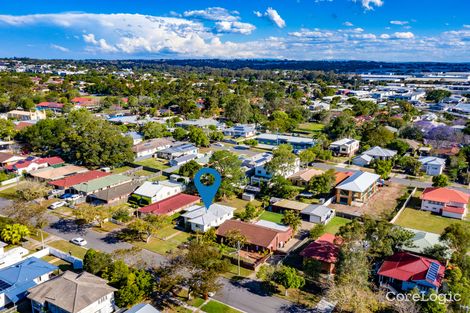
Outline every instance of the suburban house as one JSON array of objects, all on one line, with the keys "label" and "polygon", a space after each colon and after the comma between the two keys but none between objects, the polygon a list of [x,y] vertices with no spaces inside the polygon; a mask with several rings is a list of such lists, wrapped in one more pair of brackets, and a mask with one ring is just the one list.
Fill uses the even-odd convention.
[{"label": "suburban house", "polygon": [[364,167],[368,166],[374,159],[374,158],[368,155],[362,154],[357,156],[352,159],[352,164],[359,166]]},{"label": "suburban house", "polygon": [[172,141],[168,139],[164,138],[155,138],[157,139],[153,139],[145,141],[140,142],[136,144],[132,147],[133,152],[136,154],[136,158],[140,158],[153,157],[157,154],[157,152],[168,148],[172,145]]},{"label": "suburban house", "polygon": [[127,202],[129,195],[137,188],[142,184],[139,180],[132,180],[103,190],[100,190],[88,196],[87,201],[97,204],[104,204],[102,203],[108,204],[122,202]]},{"label": "suburban house", "polygon": [[186,189],[186,185],[182,183],[177,182],[163,181],[159,181],[155,182],[145,181],[139,188],[134,191],[129,200],[130,203],[141,205],[148,205],[156,202],[165,199],[182,192]]},{"label": "suburban house", "polygon": [[124,134],[126,137],[130,137],[133,141],[133,144],[134,146],[142,142],[144,138],[141,134],[135,131],[131,131]]},{"label": "suburban house", "polygon": [[52,312],[57,313],[92,313],[96,312],[103,313],[109,313],[114,312],[116,308],[114,302],[114,292],[116,289],[108,285],[105,280],[87,272],[77,273],[66,271],[60,276],[54,278],[45,283],[30,289],[27,298],[31,301],[32,313]]},{"label": "suburban house", "polygon": [[[257,166],[254,169],[254,174],[255,175],[250,178],[251,182],[251,184],[259,184],[262,182],[266,182],[270,181],[273,175],[273,174],[269,172],[267,168],[265,162],[265,164]],[[288,177],[300,171],[300,160],[299,158],[295,158],[294,162],[290,167],[276,173],[274,174],[279,175],[284,177]]]},{"label": "suburban house", "polygon": [[5,306],[15,304],[22,300],[26,297],[26,293],[28,289],[49,280],[52,276],[53,272],[59,268],[42,260],[35,257],[30,257],[20,262],[0,270],[0,308],[5,308]]},{"label": "suburban house", "polygon": [[220,129],[222,125],[222,124],[217,121],[217,120],[211,118],[203,119],[205,118],[202,118],[198,119],[194,119],[181,121],[176,123],[175,126],[184,128],[195,127],[205,129],[210,127],[208,126],[214,126],[218,129]]},{"label": "suburban house", "polygon": [[155,308],[151,305],[146,303],[140,303],[133,306],[129,309],[124,312],[127,313],[160,313],[160,311]]},{"label": "suburban house", "polygon": [[262,144],[270,146],[277,146],[281,144],[290,144],[294,150],[300,150],[307,149],[315,145],[315,141],[311,138],[300,137],[280,135],[274,134],[259,134],[256,138],[259,144]]},{"label": "suburban house", "polygon": [[112,187],[120,185],[131,181],[132,179],[131,177],[120,174],[110,174],[112,175],[105,176],[87,181],[73,186],[70,189],[73,193],[87,195],[93,194],[99,191],[108,189]]},{"label": "suburban house", "polygon": [[[418,230],[407,228],[405,229],[414,233],[414,237],[412,238],[409,246],[404,246],[401,248],[405,251],[417,254],[424,255],[426,249],[428,249],[438,245],[447,247],[447,243],[440,241],[440,236],[441,235],[437,234]],[[451,255],[450,250],[448,255],[449,259]]]},{"label": "suburban house", "polygon": [[9,165],[4,167],[8,171],[13,172],[19,175],[37,170],[41,168],[45,168],[51,166],[56,167],[61,165],[65,163],[60,157],[56,156],[55,157],[37,158],[33,157],[29,157],[25,159]]},{"label": "suburban house", "polygon": [[58,167],[50,167],[39,169],[35,171],[30,172],[29,175],[36,179],[45,181],[56,180],[80,173],[88,172],[87,168],[74,165],[65,165]]},{"label": "suburban house", "polygon": [[227,136],[231,136],[237,138],[241,137],[245,138],[252,137],[256,135],[256,131],[255,127],[248,125],[235,125],[235,126],[228,128],[227,128],[223,130],[223,134]]},{"label": "suburban house", "polygon": [[181,143],[176,143],[171,146],[171,147],[161,150],[157,153],[158,157],[170,160],[183,156],[183,155],[198,154],[199,149],[194,145],[190,143],[183,143],[179,142]]},{"label": "suburban house", "polygon": [[330,144],[329,149],[336,155],[342,155],[351,156],[353,155],[358,151],[360,147],[360,143],[358,140],[354,139],[347,138],[343,138],[343,139],[338,140]]},{"label": "suburban house", "polygon": [[23,160],[26,158],[23,156],[18,156],[10,153],[4,152],[0,152],[0,164],[3,168],[4,167],[8,165],[13,164],[21,160]]},{"label": "suburban house", "polygon": [[393,158],[397,153],[397,151],[387,149],[377,146],[374,147],[362,153],[364,155],[366,155],[373,158],[373,159],[380,160],[389,160]]},{"label": "suburban house", "polygon": [[328,223],[335,215],[335,210],[323,205],[310,204],[305,208],[301,211],[301,215],[304,220],[317,224],[322,224],[324,225]]},{"label": "suburban house", "polygon": [[273,212],[283,214],[284,212],[288,210],[295,211],[299,213],[303,210],[309,206],[309,204],[307,203],[296,201],[285,199],[275,198],[271,198],[270,201],[270,207],[269,209]]},{"label": "suburban house", "polygon": [[307,168],[309,169],[304,169],[299,171],[288,177],[289,180],[296,186],[307,186],[309,183],[312,177],[320,175],[321,175],[325,172],[322,170],[311,168]]},{"label": "suburban house", "polygon": [[112,174],[102,171],[96,170],[92,170],[87,172],[77,174],[69,176],[56,180],[48,182],[48,184],[53,186],[57,189],[66,190],[73,186],[90,181],[91,180],[111,175]]},{"label": "suburban house", "polygon": [[273,252],[283,247],[289,241],[292,236],[292,229],[289,227],[288,231],[283,231],[245,222],[236,220],[227,220],[217,228],[216,233],[222,243],[226,235],[230,233],[230,231],[238,230],[246,239],[245,249],[256,251],[256,252],[269,251]]},{"label": "suburban house", "polygon": [[181,215],[183,217],[185,225],[193,231],[195,232],[198,231],[206,232],[209,228],[214,227],[218,227],[227,220],[233,218],[234,214],[235,208],[214,203],[208,209],[203,206],[193,206],[187,209],[185,213]]},{"label": "suburban house", "polygon": [[380,177],[379,175],[367,172],[358,171],[346,179],[336,186],[336,202],[340,204],[353,205],[360,206],[366,202],[378,189]]},{"label": "suburban house", "polygon": [[312,242],[304,249],[299,253],[303,258],[304,264],[310,260],[318,261],[321,265],[321,270],[323,273],[332,274],[335,272],[335,267],[340,251],[339,246],[341,243],[341,238],[337,237],[334,235],[326,233],[320,237],[316,240]]},{"label": "suburban house", "polygon": [[200,197],[182,193],[178,194],[170,197],[141,208],[137,211],[142,214],[170,215],[180,212],[193,205],[200,202]]},{"label": "suburban house", "polygon": [[30,121],[28,120],[36,121],[44,119],[46,119],[47,116],[45,111],[40,110],[30,111],[16,110],[12,110],[7,113],[7,118],[9,119],[23,121]]},{"label": "suburban house", "polygon": [[51,102],[40,102],[40,103],[36,105],[36,109],[39,110],[49,110],[55,112],[62,112],[64,105],[63,103]]},{"label": "suburban house", "polygon": [[198,157],[198,155],[196,154],[187,154],[170,160],[169,162],[170,166],[180,166],[189,162],[192,160],[196,160]]},{"label": "suburban house", "polygon": [[463,219],[467,215],[468,203],[470,199],[470,195],[461,191],[448,188],[443,188],[426,188],[423,192],[420,198],[422,201],[421,206],[421,210],[429,211],[440,214],[445,217],[460,219]]},{"label": "suburban house", "polygon": [[4,248],[8,246],[7,244],[1,241],[0,242],[0,269],[10,266],[19,262],[23,260],[23,258],[27,256],[29,254],[29,250],[26,249],[20,246],[19,247],[9,248],[6,252]]},{"label": "suburban house", "polygon": [[445,167],[446,160],[442,158],[430,156],[426,156],[424,157],[420,157],[418,161],[422,163],[422,171],[423,171],[428,175],[433,176],[441,175]]},{"label": "suburban house", "polygon": [[377,273],[381,287],[388,285],[396,289],[407,291],[417,288],[421,292],[427,293],[431,290],[437,291],[441,285],[444,276],[445,266],[438,261],[406,252],[398,252],[384,260]]}]

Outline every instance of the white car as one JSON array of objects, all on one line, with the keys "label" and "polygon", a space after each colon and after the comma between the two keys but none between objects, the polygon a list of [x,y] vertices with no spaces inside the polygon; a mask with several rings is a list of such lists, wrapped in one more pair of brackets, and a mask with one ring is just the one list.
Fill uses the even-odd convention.
[{"label": "white car", "polygon": [[212,145],[219,147],[224,147],[224,144],[222,143],[215,143]]},{"label": "white car", "polygon": [[76,237],[71,240],[71,244],[72,243],[79,246],[85,246],[87,243],[88,242],[84,239],[80,237]]},{"label": "white car", "polygon": [[67,203],[64,201],[57,201],[53,203],[48,207],[53,210],[66,205]]},{"label": "white car", "polygon": [[81,196],[77,194],[72,195],[71,197],[67,198],[67,201],[75,201],[81,198]]}]

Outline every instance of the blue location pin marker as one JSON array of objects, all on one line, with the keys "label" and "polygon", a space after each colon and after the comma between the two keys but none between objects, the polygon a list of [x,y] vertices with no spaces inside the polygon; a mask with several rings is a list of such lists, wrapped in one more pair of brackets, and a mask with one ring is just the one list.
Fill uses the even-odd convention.
[{"label": "blue location pin marker", "polygon": [[[215,196],[220,186],[221,182],[221,177],[218,171],[212,168],[202,168],[195,174],[194,181],[195,185],[201,197],[206,208],[208,209],[212,203]],[[209,186],[203,184],[200,180],[203,174],[208,174],[214,176],[214,183]]]}]

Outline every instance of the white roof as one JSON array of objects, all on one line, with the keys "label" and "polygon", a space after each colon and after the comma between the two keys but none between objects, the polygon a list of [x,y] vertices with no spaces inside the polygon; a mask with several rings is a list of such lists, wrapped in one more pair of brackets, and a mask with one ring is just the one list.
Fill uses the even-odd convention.
[{"label": "white roof", "polygon": [[430,164],[435,165],[445,165],[446,161],[446,160],[441,158],[430,156],[425,156],[427,157],[423,157],[419,158],[419,162],[420,162],[424,165]]},{"label": "white roof", "polygon": [[336,188],[343,190],[347,190],[355,192],[363,192],[366,190],[378,180],[381,179],[379,175],[367,172],[358,171],[337,186]]},{"label": "white roof", "polygon": [[198,209],[194,208],[191,211],[184,214],[182,216],[190,219],[188,222],[200,225],[209,225],[214,221],[231,213],[235,211],[235,208],[227,206],[214,203],[206,211],[206,208],[202,206]]},{"label": "white roof", "polygon": [[264,220],[260,220],[253,224],[280,231],[285,232],[289,230],[289,226],[287,226],[269,221]]},{"label": "white roof", "polygon": [[397,152],[393,150],[385,149],[381,147],[377,146],[374,147],[368,150],[363,153],[364,154],[374,157],[374,156],[379,157],[393,157]]},{"label": "white roof", "polygon": [[301,213],[310,215],[314,216],[318,216],[321,217],[330,213],[330,212],[334,210],[326,206],[320,205],[309,205],[309,206],[302,210]]},{"label": "white roof", "polygon": [[330,145],[333,146],[340,146],[342,145],[351,144],[355,142],[358,142],[358,140],[349,138],[345,138],[338,140],[331,143]]},{"label": "white roof", "polygon": [[181,188],[181,184],[168,181],[152,182],[146,181],[133,193],[135,194],[146,197],[150,197],[150,198],[155,196],[161,191],[165,189],[177,188]]},{"label": "white roof", "polygon": [[361,155],[355,157],[354,159],[362,159],[366,161],[367,162],[371,162],[373,158],[370,156],[365,154],[361,154]]}]

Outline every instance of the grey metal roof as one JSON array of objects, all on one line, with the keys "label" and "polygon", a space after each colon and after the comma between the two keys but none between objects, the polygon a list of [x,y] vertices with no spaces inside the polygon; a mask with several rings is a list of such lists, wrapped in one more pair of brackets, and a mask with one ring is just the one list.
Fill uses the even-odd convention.
[{"label": "grey metal roof", "polygon": [[363,192],[367,190],[370,186],[374,184],[380,179],[379,175],[367,172],[358,171],[338,185],[336,189],[347,190],[355,192]]},{"label": "grey metal roof", "polygon": [[311,215],[318,216],[320,217],[329,214],[329,213],[334,210],[326,206],[321,205],[317,205],[311,204],[313,205],[310,205],[301,211],[302,214],[306,214]]},{"label": "grey metal roof", "polygon": [[135,305],[126,311],[124,312],[127,313],[158,313],[161,312],[152,306],[152,305],[144,303],[140,303]]},{"label": "grey metal roof", "polygon": [[385,149],[381,147],[377,146],[374,147],[362,153],[373,157],[391,157],[395,156],[397,152],[393,150]]}]

